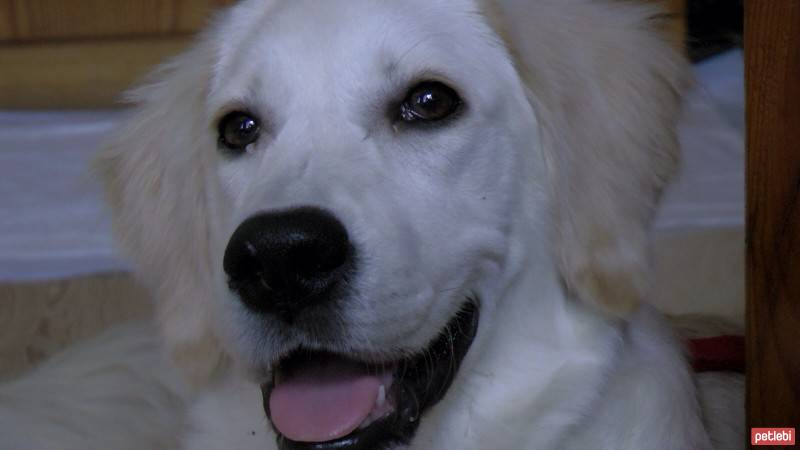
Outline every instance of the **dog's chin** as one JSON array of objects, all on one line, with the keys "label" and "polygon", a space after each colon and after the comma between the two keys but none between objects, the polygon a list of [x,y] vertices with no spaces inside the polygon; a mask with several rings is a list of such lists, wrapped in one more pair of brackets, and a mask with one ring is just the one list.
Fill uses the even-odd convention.
[{"label": "dog's chin", "polygon": [[387,450],[405,447],[410,442],[426,411],[444,397],[453,381],[477,333],[479,310],[476,302],[470,300],[450,321],[433,342],[413,356],[393,361],[374,362],[368,358],[318,350],[298,349],[279,361],[272,370],[272,380],[262,385],[264,410],[277,436],[278,447],[282,450]]}]

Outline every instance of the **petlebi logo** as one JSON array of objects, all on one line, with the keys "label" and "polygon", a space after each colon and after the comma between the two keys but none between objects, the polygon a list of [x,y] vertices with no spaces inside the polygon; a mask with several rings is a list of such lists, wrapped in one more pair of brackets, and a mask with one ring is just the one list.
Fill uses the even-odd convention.
[{"label": "petlebi logo", "polygon": [[751,428],[751,445],[756,446],[780,446],[795,445],[795,428]]}]

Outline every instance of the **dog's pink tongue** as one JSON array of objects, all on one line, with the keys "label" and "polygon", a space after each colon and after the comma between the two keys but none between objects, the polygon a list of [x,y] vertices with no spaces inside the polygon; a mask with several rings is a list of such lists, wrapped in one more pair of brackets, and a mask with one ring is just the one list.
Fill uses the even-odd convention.
[{"label": "dog's pink tongue", "polygon": [[381,382],[378,377],[361,373],[353,365],[343,361],[326,361],[319,364],[308,364],[293,370],[291,374],[276,384],[270,395],[269,402],[270,413],[273,424],[284,437],[297,442],[323,442],[338,439],[349,434],[365,421],[375,407]]}]

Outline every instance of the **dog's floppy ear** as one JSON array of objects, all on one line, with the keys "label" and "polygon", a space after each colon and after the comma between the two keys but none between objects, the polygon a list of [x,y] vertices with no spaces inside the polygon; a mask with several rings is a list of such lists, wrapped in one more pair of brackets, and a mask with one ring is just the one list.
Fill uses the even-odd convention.
[{"label": "dog's floppy ear", "polygon": [[650,282],[649,225],[661,191],[675,169],[678,159],[676,128],[681,94],[688,83],[687,65],[679,51],[669,40],[662,27],[669,17],[655,6],[629,1],[565,0],[483,0],[484,13],[511,52],[542,127],[546,154],[552,165],[553,185],[557,214],[555,248],[565,284],[574,295],[617,317],[626,317],[646,296]]},{"label": "dog's floppy ear", "polygon": [[114,227],[119,243],[136,264],[137,273],[156,298],[158,316],[169,354],[196,384],[209,379],[225,360],[211,327],[212,294],[209,252],[208,178],[210,152],[205,151],[203,142],[208,142],[209,127],[204,122],[204,99],[207,94],[208,69],[212,66],[202,44],[163,66],[153,77],[154,81],[131,93],[130,98],[136,105],[131,116],[95,160],[95,168],[102,176],[112,210]]}]

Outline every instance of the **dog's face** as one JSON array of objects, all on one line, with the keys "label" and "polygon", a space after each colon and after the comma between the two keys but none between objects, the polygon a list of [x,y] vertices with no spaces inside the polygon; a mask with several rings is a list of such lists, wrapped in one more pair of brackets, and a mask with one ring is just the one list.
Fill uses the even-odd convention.
[{"label": "dog's face", "polygon": [[264,409],[282,449],[382,449],[407,447],[430,408],[452,393],[449,388],[492,335],[486,330],[504,327],[492,320],[502,311],[506,318],[516,313],[503,299],[522,272],[546,283],[554,297],[563,298],[556,272],[579,299],[624,311],[637,301],[646,267],[644,231],[658,192],[673,166],[673,125],[682,70],[670,49],[647,31],[651,10],[628,5],[612,14],[602,2],[560,2],[523,0],[449,1],[298,0],[286,1],[245,0],[222,16],[194,48],[165,68],[160,81],[138,92],[138,112],[99,159],[107,184],[118,234],[158,298],[164,339],[174,359],[196,381],[205,381],[230,359],[262,386]]},{"label": "dog's face", "polygon": [[314,448],[376,448],[407,441],[425,410],[445,393],[477,330],[479,310],[492,299],[483,295],[501,274],[510,242],[511,218],[522,209],[523,183],[529,191],[537,171],[521,176],[537,158],[535,117],[504,47],[467,2],[382,2],[349,0],[324,2],[292,1],[248,10],[253,17],[236,17],[220,29],[230,37],[221,48],[222,57],[211,80],[205,151],[216,153],[215,181],[220,187],[211,259],[216,283],[221,332],[232,353],[264,383],[265,406],[285,448],[311,448],[309,442],[334,441]]}]

